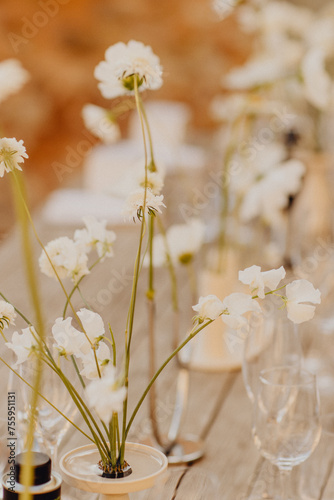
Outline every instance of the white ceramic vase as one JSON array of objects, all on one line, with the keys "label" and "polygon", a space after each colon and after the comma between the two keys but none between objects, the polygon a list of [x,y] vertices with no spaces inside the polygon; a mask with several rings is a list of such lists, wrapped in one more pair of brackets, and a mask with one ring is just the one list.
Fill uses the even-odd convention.
[{"label": "white ceramic vase", "polygon": [[100,459],[98,451],[94,444],[86,445],[70,451],[63,456],[60,461],[60,467],[64,480],[73,487],[86,491],[100,494],[99,500],[129,500],[129,493],[152,488],[158,480],[163,478],[163,474],[167,468],[168,462],[166,456],[158,450],[149,446],[135,443],[126,443],[125,450],[125,457],[132,469],[132,473],[127,477],[115,479],[104,478],[97,465]]},{"label": "white ceramic vase", "polygon": [[[223,323],[220,318],[212,323],[195,337],[192,341],[190,347],[191,352],[189,365],[192,369],[207,372],[219,372],[240,370],[242,365],[243,353],[244,337],[241,332],[236,332]],[[233,292],[241,291],[240,283],[238,280],[238,259],[232,252],[228,252],[226,256],[224,270],[220,272],[205,270],[201,273],[199,284],[199,295],[204,296],[211,294],[218,296],[221,299]]]}]

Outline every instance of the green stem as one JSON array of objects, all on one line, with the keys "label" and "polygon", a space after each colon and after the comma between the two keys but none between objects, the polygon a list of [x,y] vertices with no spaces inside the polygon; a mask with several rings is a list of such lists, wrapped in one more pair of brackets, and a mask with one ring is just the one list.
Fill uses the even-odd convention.
[{"label": "green stem", "polygon": [[236,119],[232,125],[231,134],[232,138],[226,149],[223,160],[222,181],[221,203],[219,227],[218,244],[218,255],[217,272],[222,272],[223,268],[224,259],[223,255],[226,243],[226,237],[227,219],[229,212],[229,184],[230,186],[229,172],[230,162],[235,152],[239,142],[235,136],[238,130],[239,126],[243,119],[243,116]]},{"label": "green stem", "polygon": [[76,361],[74,355],[71,355],[72,365],[73,363],[74,368],[80,382],[80,383],[84,390],[86,386],[86,385],[81,375]]},{"label": "green stem", "polygon": [[147,117],[146,111],[141,98],[139,94],[139,100],[141,112],[145,123],[149,141],[150,151],[151,161],[149,167],[149,168],[151,172],[155,172],[157,170],[154,158],[153,144],[152,139],[150,128]]},{"label": "green stem", "polygon": [[[68,295],[63,312],[63,318],[65,318],[66,314],[70,299],[71,299],[76,289],[78,289],[79,286],[82,281],[85,277],[87,275],[83,275],[78,281],[72,289],[70,293]],[[94,262],[89,268],[89,272],[90,271],[101,261],[104,256],[102,256]]]},{"label": "green stem", "polygon": [[[143,210],[139,243],[135,264],[134,276],[130,304],[127,319],[127,325],[126,332],[128,332],[128,339],[126,340],[125,353],[125,364],[124,383],[126,390],[128,387],[128,380],[130,361],[130,350],[133,331],[134,317],[137,292],[142,248],[145,223],[145,218],[147,194],[147,172],[148,168],[147,163],[147,152],[143,119],[141,109],[137,78],[134,78],[134,88],[136,104],[137,109],[142,128],[145,158],[145,180],[144,197]],[[120,461],[122,465],[124,462],[125,445],[126,433],[127,410],[128,402],[128,397],[126,397],[123,404],[123,415],[122,436],[122,440],[120,452]]]},{"label": "green stem", "polygon": [[[44,396],[39,392],[38,395],[48,404],[63,417],[77,430],[88,439],[93,442],[95,441],[87,434],[83,431],[72,421],[55,406]],[[30,388],[34,391],[34,387],[28,382],[15,370],[2,358],[0,356],[0,361],[10,370],[22,381]]]},{"label": "green stem", "polygon": [[192,331],[188,336],[172,353],[165,361],[160,367],[155,374],[151,379],[149,383],[136,406],[131,416],[127,426],[125,437],[126,438],[131,427],[133,421],[142,404],[150,389],[153,384],[163,370],[167,365],[189,341],[193,338],[202,330],[214,320],[208,320]]},{"label": "green stem", "polygon": [[7,302],[13,306],[15,311],[28,325],[32,325],[32,321],[31,323],[22,312],[13,305],[11,301],[9,301],[0,291],[0,296]]},{"label": "green stem", "polygon": [[154,226],[154,218],[151,214],[149,217],[149,230],[148,234],[149,246],[149,275],[148,286],[147,295],[148,299],[154,301],[154,297],[155,293],[154,288],[154,277],[153,254],[153,248]]},{"label": "green stem", "polygon": [[112,345],[113,361],[113,366],[116,367],[116,344],[115,340],[111,327],[110,323],[107,325],[109,326],[109,330],[111,337],[112,341]]},{"label": "green stem", "polygon": [[[30,237],[28,220],[30,216],[29,210],[25,201],[26,197],[25,185],[22,177],[13,170],[11,179],[13,179],[12,185],[15,205],[16,210],[21,231],[21,235],[23,248],[23,255],[25,262],[26,274],[32,302],[36,319],[36,325],[39,336],[43,339],[45,334],[40,300],[37,282],[33,260],[33,252]],[[31,465],[32,459],[32,451],[34,436],[35,424],[37,416],[37,408],[39,389],[41,384],[42,372],[42,361],[37,357],[36,364],[36,370],[34,384],[30,405],[30,417],[27,432],[27,443],[26,441],[27,453],[22,474],[22,484],[24,485],[23,500],[28,500],[32,497],[28,490],[33,480],[33,474]]]},{"label": "green stem", "polygon": [[188,273],[190,285],[191,295],[192,299],[192,303],[196,303],[198,297],[197,296],[198,293],[197,288],[197,280],[195,270],[193,265],[193,261],[191,260],[186,266]]}]

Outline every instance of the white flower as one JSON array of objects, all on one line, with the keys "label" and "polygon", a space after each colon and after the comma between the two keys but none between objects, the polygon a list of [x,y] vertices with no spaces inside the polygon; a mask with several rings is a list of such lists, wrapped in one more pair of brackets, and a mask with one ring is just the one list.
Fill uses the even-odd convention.
[{"label": "white flower", "polygon": [[5,345],[10,349],[12,349],[17,356],[16,363],[12,366],[16,370],[18,366],[26,361],[31,353],[38,344],[36,338],[37,334],[34,327],[31,326],[22,330],[22,334],[17,333],[19,332],[14,332],[12,338],[12,342],[7,342]]},{"label": "white flower", "polygon": [[285,276],[286,273],[282,265],[279,269],[273,269],[269,271],[261,272],[261,267],[254,265],[242,271],[239,271],[239,279],[241,282],[250,286],[252,293],[256,293],[261,300],[266,296],[264,291],[266,287],[271,291],[276,289],[279,283]]},{"label": "white flower", "polygon": [[[161,267],[167,264],[168,260],[167,251],[167,246],[166,248],[167,243],[164,236],[162,234],[158,234],[154,236],[152,245],[153,251],[153,267]],[[143,263],[145,267],[149,266],[149,256],[147,252],[146,254]]]},{"label": "white flower", "polygon": [[286,35],[303,38],[305,34],[312,24],[313,20],[313,14],[311,10],[304,7],[292,5],[291,3],[284,1],[270,1],[262,7],[258,15],[260,19],[262,31],[268,34],[276,33]]},{"label": "white flower", "polygon": [[[75,284],[83,276],[89,273],[89,270],[87,266],[88,259],[83,245],[75,242],[67,237],[61,237],[49,242],[45,247],[47,253],[53,264],[60,279],[70,277]],[[55,273],[44,250],[43,250],[39,260],[40,269],[45,274],[50,277],[56,278]]]},{"label": "white flower", "polygon": [[242,0],[212,0],[212,6],[215,12],[219,15],[220,19],[224,19],[225,18],[232,13],[235,8],[241,1]]},{"label": "white flower", "polygon": [[93,381],[86,387],[85,392],[89,406],[93,408],[101,420],[107,425],[111,420],[114,412],[119,413],[122,409],[124,400],[126,399],[127,391],[124,386],[120,387],[118,385],[116,377],[116,369],[112,366],[108,366],[103,374],[102,378],[97,379]]},{"label": "white flower", "polygon": [[102,262],[105,257],[113,257],[113,251],[112,247],[116,237],[114,232],[106,229],[107,220],[97,221],[94,216],[89,215],[82,218],[86,226],[86,229],[76,230],[74,236],[75,241],[84,245],[85,245],[87,254],[93,246],[96,248],[98,255],[101,259]]},{"label": "white flower", "polygon": [[334,51],[334,21],[333,17],[329,17],[325,16],[315,20],[306,32],[306,43],[308,47],[312,49],[317,48],[324,52],[325,56],[332,56]]},{"label": "white flower", "polygon": [[146,46],[142,43],[137,41],[131,40],[127,44],[120,42],[108,48],[105,54],[105,61],[100,62],[95,69],[95,76],[100,82],[98,86],[102,94],[106,98],[113,98],[134,92],[134,79],[137,79],[139,90],[152,89],[152,90],[160,88],[162,84],[162,69],[159,58],[153,52],[150,46]]},{"label": "white flower", "polygon": [[85,308],[81,308],[77,313],[86,334],[89,339],[93,344],[98,342],[103,336],[105,332],[105,329],[103,321],[100,315],[92,311]]},{"label": "white flower", "polygon": [[54,345],[61,355],[70,355],[83,356],[88,354],[90,349],[90,344],[83,332],[81,332],[74,328],[71,323],[73,318],[69,317],[64,320],[61,318],[57,318],[54,325],[52,327],[52,333],[56,343]]},{"label": "white flower", "polygon": [[15,169],[22,170],[19,164],[20,163],[24,162],[24,158],[28,158],[28,155],[26,153],[26,149],[23,145],[23,140],[18,141],[14,138],[0,138],[0,177],[3,177],[4,173],[12,171]]},{"label": "white flower", "polygon": [[229,314],[223,314],[221,317],[224,323],[236,330],[240,329],[247,324],[247,320],[242,315],[246,313],[252,311],[257,312],[261,312],[261,308],[258,302],[249,295],[242,293],[236,293],[229,294],[223,301],[223,306],[225,311],[226,308]]},{"label": "white flower", "polygon": [[321,294],[319,289],[315,289],[312,283],[304,279],[296,280],[286,286],[286,294],[287,300],[286,305],[288,318],[293,322],[298,324],[313,318],[315,311],[315,306],[304,303],[319,304],[321,301]]},{"label": "white flower", "polygon": [[0,331],[1,331],[5,328],[7,328],[10,324],[13,325],[15,324],[16,313],[14,308],[11,304],[6,301],[2,300],[0,300]]},{"label": "white flower", "polygon": [[[166,233],[165,237],[160,234],[154,236],[153,241],[153,263],[154,267],[160,267],[166,265],[169,257],[174,265],[187,264],[192,260],[203,244],[205,227],[203,223],[198,219],[192,219],[188,224],[177,224],[170,227]],[[149,265],[148,255],[146,255],[144,261],[145,266]]]},{"label": "white flower", "polygon": [[168,246],[171,258],[174,264],[186,264],[190,262],[201,247],[204,241],[205,225],[198,219],[192,219],[188,224],[178,224],[171,226],[167,232],[167,238]]},{"label": "white flower", "polygon": [[112,144],[118,141],[121,137],[120,129],[117,123],[115,122],[111,113],[102,107],[91,104],[86,104],[82,110],[82,115],[85,125],[90,132],[97,137],[101,139],[104,143],[108,144]]},{"label": "white flower", "polygon": [[315,107],[320,110],[325,110],[329,103],[331,98],[332,86],[332,82],[330,77],[325,68],[325,53],[320,49],[316,48],[309,51],[305,56],[302,62],[301,68],[305,98]]},{"label": "white flower", "polygon": [[15,59],[8,59],[0,62],[0,103],[4,100],[9,96],[14,93],[18,92],[29,79],[29,73],[24,69],[19,61]]},{"label": "white flower", "polygon": [[[135,221],[137,217],[139,220],[143,217],[145,190],[144,188],[139,188],[130,194],[126,201],[126,206],[123,212],[130,217],[129,218]],[[153,214],[157,212],[161,213],[160,206],[166,207],[163,202],[163,195],[157,196],[152,193],[149,188],[146,191],[146,201],[145,214]]]},{"label": "white flower", "polygon": [[269,100],[268,98],[264,98],[259,95],[255,95],[246,93],[235,93],[225,97],[219,96],[215,97],[211,104],[211,114],[214,119],[220,121],[227,121],[232,122],[243,115],[251,115],[274,114],[280,108],[281,104],[279,101]]},{"label": "white flower", "polygon": [[102,340],[99,344],[99,348],[95,350],[96,358],[95,360],[94,350],[91,348],[88,354],[83,356],[80,354],[75,356],[82,360],[83,368],[79,373],[89,379],[94,379],[98,377],[98,375],[96,363],[96,359],[98,363],[100,372],[102,373],[110,361],[110,351],[108,346]]},{"label": "white flower", "polygon": [[195,311],[198,312],[198,316],[201,322],[207,319],[212,320],[217,319],[223,312],[225,308],[223,303],[217,296],[213,295],[207,295],[209,296],[199,298],[199,303],[191,308]]},{"label": "white flower", "polygon": [[299,65],[303,54],[303,48],[301,43],[283,38],[284,39],[273,39],[271,46],[267,40],[266,50],[259,53],[249,60],[242,66],[232,69],[223,79],[222,83],[224,87],[236,90],[243,90],[255,88],[260,86],[274,83],[286,77],[295,72],[295,68]]},{"label": "white flower", "polygon": [[243,222],[248,222],[254,218],[260,216],[266,221],[274,224],[279,220],[281,211],[288,205],[289,197],[295,194],[300,190],[303,176],[305,171],[305,166],[299,160],[291,159],[269,170],[266,175],[252,185],[244,197],[240,211],[240,217]]},{"label": "white flower", "polygon": [[[164,178],[161,172],[160,172],[154,171],[156,172],[148,172],[146,181],[147,187],[151,190],[154,195],[160,195],[161,192],[164,185]],[[138,184],[142,187],[145,187],[145,173],[140,176],[138,180]]]},{"label": "white flower", "polygon": [[281,59],[270,57],[270,55],[262,55],[247,62],[242,66],[231,70],[223,79],[222,83],[226,88],[240,90],[250,89],[255,87],[273,82],[285,76],[286,70],[285,64]]}]

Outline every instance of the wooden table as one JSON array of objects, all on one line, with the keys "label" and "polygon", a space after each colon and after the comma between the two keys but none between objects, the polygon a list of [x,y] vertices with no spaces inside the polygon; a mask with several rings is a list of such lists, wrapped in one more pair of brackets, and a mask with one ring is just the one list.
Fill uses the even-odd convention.
[{"label": "wooden table", "polygon": [[[193,464],[170,466],[164,483],[154,489],[131,495],[132,500],[253,500],[261,498],[261,493],[273,481],[278,481],[275,469],[262,459],[253,443],[251,435],[251,404],[247,397],[240,371],[231,373],[203,373],[190,371],[190,394],[187,414],[181,431],[181,435],[192,434],[205,440],[205,456]],[[102,316],[111,323],[117,339],[121,342],[130,290],[134,258],[138,237],[139,225],[116,228],[115,256],[96,268],[93,274],[84,280],[82,288],[85,297]],[[144,296],[147,280],[144,268],[140,284],[131,361],[129,400],[130,408],[142,392],[148,379],[147,367],[148,363],[147,318]],[[19,252],[20,244],[19,236],[14,232],[0,247],[1,284],[0,290],[28,315],[31,308],[27,294]],[[169,297],[170,288],[167,270],[161,269],[156,272],[157,332],[157,360],[162,361],[167,353],[171,351],[172,327],[172,314]],[[172,362],[157,381],[159,422],[163,430],[168,428],[174,403],[176,372],[176,364]],[[40,275],[40,288],[47,328],[51,326],[56,318],[62,314],[64,298],[56,281]],[[134,442],[147,438],[148,420],[147,401],[139,412],[129,438]],[[182,318],[182,325],[186,325],[192,316],[187,281],[180,271],[179,278]],[[44,243],[61,235],[73,236],[74,227],[51,227],[39,220],[38,227],[39,233]],[[85,444],[79,433],[71,428],[61,444],[60,454],[80,444]],[[334,472],[326,477],[318,500],[334,500]],[[5,419],[8,370],[1,366],[1,388],[3,400],[1,415]],[[69,498],[87,499],[91,496],[65,488]],[[74,296],[75,307],[82,307],[80,297]],[[41,252],[36,244],[36,259]],[[20,405],[20,393],[17,393],[17,404]],[[1,353],[7,351],[2,342]],[[23,326],[18,319],[17,326]]]}]

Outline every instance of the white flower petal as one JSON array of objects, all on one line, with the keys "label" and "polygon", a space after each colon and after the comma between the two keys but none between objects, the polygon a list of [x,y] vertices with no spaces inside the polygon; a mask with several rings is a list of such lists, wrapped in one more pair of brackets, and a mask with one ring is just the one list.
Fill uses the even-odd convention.
[{"label": "white flower petal", "polygon": [[225,315],[225,314],[221,316],[223,322],[227,325],[234,330],[238,330],[242,328],[247,324],[247,320],[243,316],[239,316]]},{"label": "white flower petal", "polygon": [[278,269],[273,269],[268,271],[262,272],[262,276],[264,281],[265,287],[270,288],[268,289],[272,291],[275,290],[282,279],[284,279],[286,272],[283,266],[282,266]]},{"label": "white flower petal", "polygon": [[47,253],[53,264],[60,279],[70,277],[75,284],[83,275],[89,274],[88,264],[88,258],[86,254],[84,245],[75,242],[67,237],[61,237],[49,242],[45,247],[39,259],[39,263],[41,271],[48,276],[56,279],[56,275],[52,267],[46,254]]},{"label": "white flower petal", "polygon": [[208,319],[214,320],[218,318],[222,313],[224,309],[224,306],[221,300],[217,296],[213,295],[209,295],[207,296],[199,298],[199,303],[191,308],[195,311],[198,312],[198,316],[203,320]]},{"label": "white flower petal", "polygon": [[24,158],[28,158],[28,156],[22,140],[18,141],[14,138],[0,138],[0,177],[3,177],[4,173],[13,171],[15,169],[22,170],[19,164],[20,163],[24,162]]},{"label": "white flower petal", "polygon": [[78,316],[87,335],[93,344],[98,339],[104,335],[105,331],[103,320],[100,315],[96,313],[85,308],[81,308],[77,313]]},{"label": "white flower petal", "polygon": [[108,365],[103,374],[101,379],[99,378],[93,381],[86,387],[85,392],[89,406],[93,408],[101,419],[107,424],[109,423],[114,412],[120,412],[122,409],[124,400],[126,399],[127,391],[125,387],[118,387],[116,377],[116,373],[115,369],[112,365]]},{"label": "white flower petal", "polygon": [[102,94],[106,98],[112,98],[133,93],[133,83],[131,86],[131,79],[133,75],[137,75],[139,82],[139,90],[152,89],[152,90],[160,88],[162,84],[162,69],[159,58],[153,52],[150,46],[146,46],[140,42],[131,40],[126,44],[119,42],[108,48],[105,54],[106,60],[99,63],[95,69],[95,76],[100,82],[98,86]]},{"label": "white flower petal", "polygon": [[14,325],[15,323],[16,313],[14,307],[9,302],[2,300],[0,300],[0,331],[2,327],[3,328],[7,328],[10,324]]},{"label": "white flower petal", "polygon": [[308,302],[318,304],[321,302],[321,293],[319,289],[315,289],[312,283],[304,279],[296,280],[286,286],[286,295],[289,303],[291,301],[298,303],[303,302]]},{"label": "white flower petal", "polygon": [[19,60],[15,59],[8,59],[0,62],[0,102],[1,102],[11,95],[19,91],[28,80],[29,80],[30,76],[28,72],[23,68]]},{"label": "white flower petal", "polygon": [[315,306],[310,305],[306,304],[301,304],[294,302],[287,302],[287,315],[290,320],[297,324],[307,321],[313,318],[315,311]]},{"label": "white flower petal", "polygon": [[111,120],[110,115],[107,110],[98,106],[92,104],[88,104],[83,107],[82,111],[82,115],[85,125],[90,132],[94,135],[102,140],[106,144],[112,144],[120,140],[121,136],[119,126],[115,122]]},{"label": "white flower petal", "polygon": [[4,344],[10,349],[13,350],[17,357],[16,363],[12,366],[15,370],[18,366],[26,361],[32,351],[33,347],[37,345],[34,335],[37,336],[37,334],[34,327],[30,326],[30,327],[23,329],[21,334],[14,332],[12,338],[12,342],[8,342]]},{"label": "white flower petal", "polygon": [[240,293],[236,292],[229,295],[223,301],[224,308],[227,308],[230,314],[231,315],[236,316],[241,315],[247,312],[252,311],[257,312],[261,312],[261,308],[258,302],[254,299],[248,294]]}]

